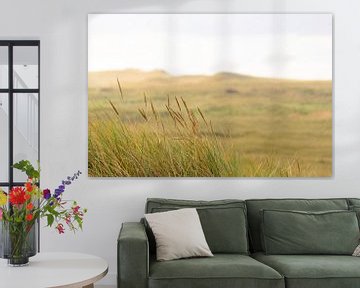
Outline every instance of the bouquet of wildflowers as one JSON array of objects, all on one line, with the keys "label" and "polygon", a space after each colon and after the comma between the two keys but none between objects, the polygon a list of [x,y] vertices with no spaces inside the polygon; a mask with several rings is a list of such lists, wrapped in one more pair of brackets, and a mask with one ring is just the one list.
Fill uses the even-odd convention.
[{"label": "bouquet of wildflowers", "polygon": [[72,176],[67,177],[52,193],[50,189],[40,189],[37,184],[40,177],[40,170],[33,167],[29,161],[24,160],[14,164],[13,167],[26,173],[28,177],[27,181],[23,187],[13,187],[8,194],[0,190],[0,220],[17,223],[22,222],[26,223],[29,231],[38,218],[46,218],[47,222],[47,226],[51,227],[54,225],[59,234],[64,233],[66,225],[72,232],[78,229],[82,229],[83,219],[86,209],[81,209],[76,201],[72,201],[70,206],[67,200],[63,200],[63,194],[67,186],[77,179],[81,174],[80,170]]},{"label": "bouquet of wildflowers", "polygon": [[69,202],[63,199],[63,195],[67,186],[77,179],[81,174],[80,170],[72,176],[67,177],[53,192],[48,189],[41,190],[38,185],[40,178],[40,169],[35,169],[29,161],[23,160],[13,165],[13,167],[22,171],[26,174],[28,178],[23,187],[12,187],[8,194],[0,189],[0,206],[1,246],[0,257],[8,259],[10,266],[19,266],[26,265],[30,257],[36,254],[34,225],[39,218],[45,218],[49,227],[54,227],[61,234],[65,232],[66,226],[71,231],[82,229],[83,219],[86,209],[81,209],[79,205],[74,201]]}]

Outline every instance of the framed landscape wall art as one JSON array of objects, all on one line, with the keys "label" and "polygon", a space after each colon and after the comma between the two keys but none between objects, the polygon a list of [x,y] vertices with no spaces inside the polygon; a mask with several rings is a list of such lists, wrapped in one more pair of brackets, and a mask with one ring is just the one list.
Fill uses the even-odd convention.
[{"label": "framed landscape wall art", "polygon": [[88,171],[89,177],[332,177],[332,14],[89,14],[88,19]]}]

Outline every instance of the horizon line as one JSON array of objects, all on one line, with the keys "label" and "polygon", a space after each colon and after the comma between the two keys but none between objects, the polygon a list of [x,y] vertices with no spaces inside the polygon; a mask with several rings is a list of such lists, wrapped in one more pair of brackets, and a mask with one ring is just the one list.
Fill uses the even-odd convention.
[{"label": "horizon line", "polygon": [[209,74],[208,73],[200,74],[177,74],[171,73],[166,70],[161,68],[148,70],[139,68],[126,68],[120,69],[122,68],[118,69],[106,69],[92,70],[88,70],[88,75],[89,73],[114,72],[120,72],[130,70],[138,71],[143,73],[147,73],[158,72],[160,71],[165,73],[173,77],[193,76],[193,77],[197,76],[210,77],[215,76],[219,74],[225,74],[225,73],[238,75],[243,77],[256,78],[274,79],[279,80],[306,81],[333,81],[332,77],[327,79],[311,78],[303,78],[281,77],[275,77],[259,75],[249,74],[230,71],[222,70],[220,70],[217,72]]}]

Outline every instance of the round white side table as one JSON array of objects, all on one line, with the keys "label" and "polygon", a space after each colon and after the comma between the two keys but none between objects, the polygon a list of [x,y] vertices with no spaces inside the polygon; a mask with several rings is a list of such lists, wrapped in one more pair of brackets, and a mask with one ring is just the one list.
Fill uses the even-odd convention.
[{"label": "round white side table", "polygon": [[56,252],[58,253],[39,253],[35,256],[30,258],[29,266],[17,267],[11,267],[7,266],[7,260],[3,259],[0,260],[0,287],[13,288],[84,288],[94,288],[93,284],[105,276],[108,271],[108,265],[105,260],[96,256],[84,254],[63,252],[65,253]]}]

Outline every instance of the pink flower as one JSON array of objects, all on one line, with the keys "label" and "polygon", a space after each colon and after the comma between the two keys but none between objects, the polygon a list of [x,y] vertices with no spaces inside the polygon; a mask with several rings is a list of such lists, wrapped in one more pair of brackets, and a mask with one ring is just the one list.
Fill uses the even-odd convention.
[{"label": "pink flower", "polygon": [[71,222],[71,215],[69,214],[67,214],[65,218],[66,223],[68,226]]},{"label": "pink flower", "polygon": [[76,207],[72,207],[73,213],[75,215],[79,214],[79,212],[80,206],[74,206]]},{"label": "pink flower", "polygon": [[0,209],[0,220],[2,220],[3,216],[3,212],[1,207]]},{"label": "pink flower", "polygon": [[65,230],[63,226],[63,224],[59,223],[55,228],[57,229],[59,234],[63,234]]}]

